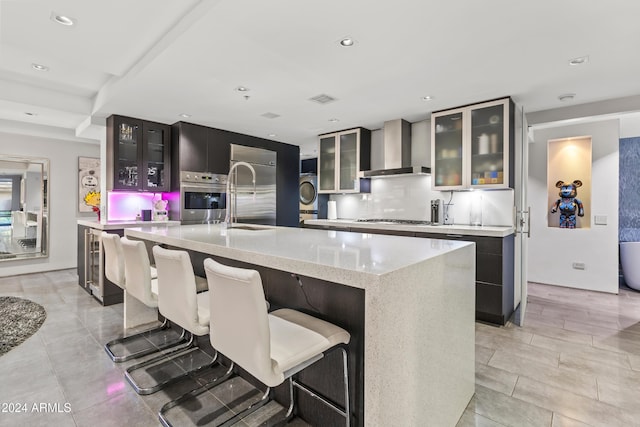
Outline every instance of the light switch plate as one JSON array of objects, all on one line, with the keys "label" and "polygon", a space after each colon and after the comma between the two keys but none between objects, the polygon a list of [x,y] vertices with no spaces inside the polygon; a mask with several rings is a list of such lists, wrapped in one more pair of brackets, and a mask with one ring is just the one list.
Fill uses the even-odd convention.
[{"label": "light switch plate", "polygon": [[605,215],[595,215],[594,218],[594,224],[597,225],[607,225],[607,216]]}]

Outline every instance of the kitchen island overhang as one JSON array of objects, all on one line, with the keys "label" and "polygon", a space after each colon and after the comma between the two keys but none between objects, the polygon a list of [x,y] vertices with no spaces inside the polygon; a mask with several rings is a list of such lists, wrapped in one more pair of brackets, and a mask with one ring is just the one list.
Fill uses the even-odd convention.
[{"label": "kitchen island overhang", "polygon": [[335,285],[361,289],[360,296],[363,309],[363,345],[355,356],[363,366],[363,384],[355,388],[364,392],[363,414],[355,414],[356,425],[421,425],[425,422],[434,425],[455,425],[474,393],[475,381],[475,248],[473,243],[440,240],[282,227],[253,226],[227,229],[220,225],[203,224],[157,229],[141,227],[125,230],[127,236],[203,254],[270,269],[295,274],[331,284],[327,289],[338,289]]}]

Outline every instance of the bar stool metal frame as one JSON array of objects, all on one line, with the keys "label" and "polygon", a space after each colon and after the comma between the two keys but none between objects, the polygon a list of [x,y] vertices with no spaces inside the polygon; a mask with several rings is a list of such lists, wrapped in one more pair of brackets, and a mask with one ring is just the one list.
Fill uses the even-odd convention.
[{"label": "bar stool metal frame", "polygon": [[[101,232],[101,238],[105,256],[105,276],[115,284],[127,292],[127,283],[134,284],[131,288],[135,287],[146,288],[145,292],[152,292],[153,282],[157,276],[156,269],[151,267],[147,252],[137,254],[136,259],[129,259],[128,263],[124,254],[122,242],[129,239],[112,233]],[[132,335],[117,338],[106,343],[104,348],[112,361],[118,363],[141,357],[174,347],[187,342],[184,332],[176,339],[159,346],[150,345],[150,347],[125,355],[118,355],[112,350],[115,346],[143,338],[147,338],[159,332],[166,330],[169,326],[165,318],[160,326]],[[151,307],[157,307],[157,303],[154,303],[147,298],[143,303]],[[134,271],[131,267],[131,263],[139,263],[140,271]],[[149,274],[143,274],[147,269]]]},{"label": "bar stool metal frame", "polygon": [[[158,272],[158,307],[161,315],[173,323],[182,328],[189,338],[188,342],[179,348],[142,362],[131,366],[125,370],[125,378],[138,394],[143,395],[151,394],[175,382],[192,374],[213,366],[218,360],[217,350],[210,362],[195,369],[159,382],[150,387],[142,387],[134,380],[132,372],[163,361],[168,361],[194,350],[199,349],[195,336],[203,336],[209,332],[209,302],[208,291],[198,293],[198,283],[187,251],[166,249],[154,245],[153,252]],[[139,242],[143,247],[145,243]]]},{"label": "bar stool metal frame", "polygon": [[[351,419],[348,372],[348,366],[346,346],[350,340],[349,333],[336,325],[291,309],[279,309],[269,314],[262,303],[264,295],[260,274],[255,270],[225,266],[209,258],[204,261],[210,292],[211,325],[210,338],[212,346],[219,352],[233,361],[229,374],[235,363],[267,387],[261,399],[223,422],[221,426],[230,426],[267,404],[271,399],[271,388],[288,380],[290,400],[283,422],[289,421],[294,415],[295,398],[294,387],[306,392],[345,418],[345,425],[349,427]],[[294,375],[315,363],[333,350],[340,350],[342,354],[344,390],[344,408],[338,405],[307,386],[294,379]],[[174,407],[220,385],[218,380],[194,390],[164,405],[159,412],[159,418],[164,427],[172,427],[166,412]],[[290,344],[289,353],[279,351]],[[278,344],[274,351],[273,341]],[[223,329],[219,324],[227,324]]]}]

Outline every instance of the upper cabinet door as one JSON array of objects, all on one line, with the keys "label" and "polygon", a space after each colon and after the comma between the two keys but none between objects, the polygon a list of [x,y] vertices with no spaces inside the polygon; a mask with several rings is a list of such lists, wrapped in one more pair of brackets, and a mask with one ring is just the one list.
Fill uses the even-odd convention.
[{"label": "upper cabinet door", "polygon": [[159,192],[170,191],[170,183],[169,174],[171,169],[170,164],[169,136],[170,130],[169,126],[163,124],[148,122],[143,122],[143,145],[142,170],[144,173],[144,179],[142,183],[142,187],[144,191],[150,191]]},{"label": "upper cabinet door", "polygon": [[319,193],[356,193],[362,190],[369,192],[368,186],[361,187],[362,180],[359,176],[359,171],[370,169],[370,151],[371,131],[363,128],[357,128],[320,136],[319,141],[318,177],[319,185]]},{"label": "upper cabinet door", "polygon": [[141,178],[140,174],[142,150],[142,121],[130,118],[117,116],[113,122],[113,141],[112,148],[113,152],[108,154],[113,156],[113,171],[114,175],[113,184],[113,189],[118,190],[128,190],[137,191],[140,187]]},{"label": "upper cabinet door", "polygon": [[148,191],[159,192],[170,191],[170,127],[166,125],[132,118],[114,115],[107,118],[107,190]]},{"label": "upper cabinet door", "polygon": [[463,135],[464,127],[464,110],[454,110],[444,113],[438,113],[433,115],[432,124],[432,152],[431,156],[433,164],[432,167],[432,178],[433,186],[437,187],[442,190],[460,189],[463,188],[463,182],[465,166],[464,157],[465,148]]},{"label": "upper cabinet door", "polygon": [[319,192],[331,193],[337,191],[337,179],[336,175],[337,167],[336,163],[337,159],[336,148],[337,150],[337,134],[331,134],[320,137],[319,146],[319,159],[318,163],[319,185]]},{"label": "upper cabinet door", "polygon": [[359,187],[358,179],[359,163],[359,131],[341,133],[339,137],[339,191],[356,191]]},{"label": "upper cabinet door", "polygon": [[512,185],[509,167],[511,148],[514,142],[513,131],[513,104],[509,97],[497,100],[440,112],[432,113],[432,187],[437,190],[457,190],[473,188],[507,188]]},{"label": "upper cabinet door", "polygon": [[508,186],[509,166],[509,99],[485,103],[474,107],[470,110],[471,132],[470,140],[471,144],[471,180],[470,185],[474,188],[485,188],[504,187]]}]

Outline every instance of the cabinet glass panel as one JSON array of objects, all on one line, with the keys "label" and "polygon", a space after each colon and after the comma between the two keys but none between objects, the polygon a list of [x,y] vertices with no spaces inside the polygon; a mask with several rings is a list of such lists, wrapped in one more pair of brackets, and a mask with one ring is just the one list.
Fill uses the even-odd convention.
[{"label": "cabinet glass panel", "polygon": [[435,186],[453,186],[462,185],[463,169],[463,163],[462,159],[463,151],[463,112],[436,117],[435,122],[434,154],[435,158],[434,166],[435,170]]},{"label": "cabinet glass panel", "polygon": [[340,136],[340,181],[339,190],[354,190],[356,187],[356,182],[358,169],[357,156],[357,133],[348,133]]},{"label": "cabinet glass panel", "polygon": [[162,129],[150,128],[145,129],[145,138],[147,151],[146,163],[145,168],[147,172],[147,178],[146,187],[150,189],[158,187],[164,187],[165,183],[164,177],[165,171],[164,154],[165,150],[164,139],[164,132]]},{"label": "cabinet glass panel", "polygon": [[119,188],[138,188],[138,163],[139,125],[123,121],[118,124],[117,132],[118,156],[116,168],[118,174],[117,179]]},{"label": "cabinet glass panel", "polygon": [[322,137],[320,140],[319,167],[319,189],[322,190],[330,191],[335,189],[335,175],[336,141],[334,136],[329,136],[327,137]]},{"label": "cabinet glass panel", "polygon": [[504,130],[504,104],[475,109],[471,111],[471,185],[479,185],[504,184],[504,143],[505,139]]}]

